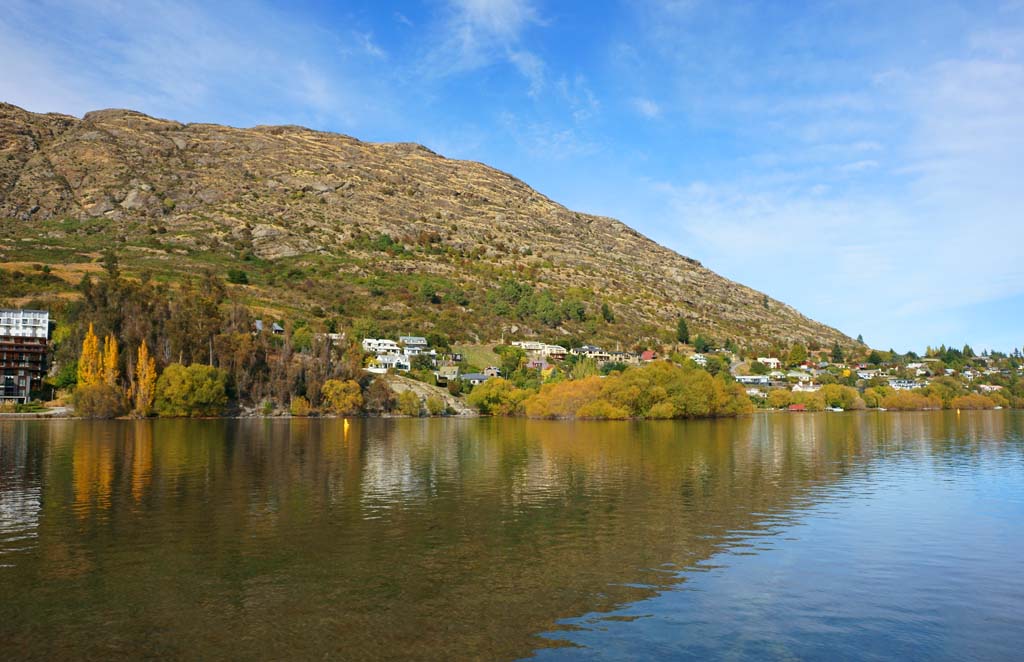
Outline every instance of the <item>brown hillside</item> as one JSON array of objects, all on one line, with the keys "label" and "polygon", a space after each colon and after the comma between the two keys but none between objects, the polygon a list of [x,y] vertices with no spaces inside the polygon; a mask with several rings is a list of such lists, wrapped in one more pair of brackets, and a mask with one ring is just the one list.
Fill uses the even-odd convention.
[{"label": "brown hillside", "polygon": [[[127,271],[146,269],[173,278],[202,268],[246,270],[252,284],[238,289],[249,303],[288,315],[337,317],[342,324],[376,325],[382,332],[437,330],[456,337],[496,339],[506,325],[515,333],[555,338],[569,333],[598,340],[631,343],[646,335],[669,336],[680,313],[689,320],[691,332],[757,343],[803,341],[852,343],[848,337],[652,241],[616,220],[569,211],[511,176],[479,163],[446,159],[417,144],[369,144],[347,136],[291,126],[236,128],[207,124],[182,124],[125,110],[98,110],[78,119],[63,115],[30,113],[9,104],[0,106],[0,260],[58,263],[89,262],[102,249],[115,246]],[[555,323],[521,310],[493,310],[493,290],[510,278],[550,292],[555,303],[580,302],[587,314]],[[614,324],[599,319],[602,302],[614,311]],[[399,246],[373,244],[382,233],[396,239]]]}]

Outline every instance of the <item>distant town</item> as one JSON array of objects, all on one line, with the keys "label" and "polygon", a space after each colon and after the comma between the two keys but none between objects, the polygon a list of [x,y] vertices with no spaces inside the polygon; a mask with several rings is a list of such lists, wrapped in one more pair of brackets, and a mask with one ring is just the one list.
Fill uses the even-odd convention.
[{"label": "distant town", "polygon": [[[4,309],[0,311],[0,407],[9,412],[60,412],[82,416],[163,415],[348,415],[361,414],[448,415],[472,413],[586,418],[679,417],[737,414],[747,407],[801,411],[876,409],[996,409],[1022,406],[1022,359],[1019,349],[1007,354],[941,347],[928,349],[925,356],[865,349],[850,359],[838,344],[828,349],[795,344],[783,355],[748,355],[732,348],[713,348],[704,338],[630,351],[610,350],[591,344],[568,346],[526,338],[489,345],[451,345],[441,338],[419,335],[349,339],[345,333],[310,333],[305,327],[294,331],[286,320],[252,319],[248,333],[212,333],[208,356],[199,345],[191,361],[174,361],[173,353],[149,347],[145,342],[123,351],[115,334],[96,335],[90,322],[72,361],[54,359],[53,322],[46,310]],[[699,376],[707,403],[724,397],[731,404],[720,411],[672,394]],[[633,391],[658,388],[662,402],[625,401],[618,382],[633,384]],[[188,399],[188,390],[214,394],[208,403]],[[249,382],[263,370],[270,385],[261,390]],[[71,354],[65,340],[61,355]],[[66,328],[57,335],[72,336]],[[688,333],[681,321],[680,335]],[[227,336],[233,349],[225,350]],[[276,378],[285,388],[274,388]]]}]

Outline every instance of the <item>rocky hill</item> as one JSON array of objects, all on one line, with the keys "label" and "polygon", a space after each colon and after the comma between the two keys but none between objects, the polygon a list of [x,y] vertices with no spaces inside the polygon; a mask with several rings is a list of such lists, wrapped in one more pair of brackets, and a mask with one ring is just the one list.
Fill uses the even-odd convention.
[{"label": "rocky hill", "polygon": [[243,129],[207,124],[183,124],[126,110],[101,110],[77,117],[32,113],[0,103],[0,261],[5,265],[48,264],[69,283],[93,268],[103,250],[114,247],[126,272],[173,280],[206,269],[225,275],[232,269],[239,298],[282,318],[298,316],[388,333],[426,333],[433,330],[458,338],[492,340],[503,333],[554,338],[567,335],[629,345],[648,337],[670,337],[680,314],[686,318],[693,333],[752,343],[805,341],[853,345],[849,338],[752,289],[720,277],[697,262],[658,245],[617,220],[570,211],[511,176],[480,163],[450,160],[416,144],[371,144],[342,135],[289,126],[265,126]]}]

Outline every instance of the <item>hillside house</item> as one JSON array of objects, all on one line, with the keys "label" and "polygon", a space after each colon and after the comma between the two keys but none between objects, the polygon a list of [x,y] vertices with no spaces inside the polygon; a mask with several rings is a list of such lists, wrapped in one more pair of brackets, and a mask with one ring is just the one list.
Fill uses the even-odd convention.
[{"label": "hillside house", "polygon": [[759,363],[763,364],[771,370],[777,370],[781,369],[782,365],[780,359],[772,357],[759,357],[755,360]]},{"label": "hillside house", "polygon": [[912,390],[920,386],[915,381],[907,379],[890,379],[888,383],[891,388],[898,391]]},{"label": "hillside house", "polygon": [[447,386],[449,382],[459,379],[460,371],[458,366],[452,365],[440,367],[436,373],[435,371],[435,381],[438,386]]},{"label": "hillside house", "polygon": [[375,354],[379,356],[386,354],[402,354],[401,347],[394,340],[386,339],[364,338],[361,345],[364,352]]},{"label": "hillside house", "polygon": [[402,354],[378,354],[375,360],[377,366],[385,369],[393,369],[403,371],[407,371],[411,369],[411,365],[408,357]]},{"label": "hillside house", "polygon": [[696,353],[689,357],[698,365],[702,367],[706,367],[707,363],[707,358],[704,354]]},{"label": "hillside house", "polygon": [[[410,336],[400,336],[398,343],[407,350],[414,349],[418,352],[426,351],[429,347],[429,343],[424,337]],[[412,356],[416,354],[408,354]]]},{"label": "hillside house", "polygon": [[[277,335],[283,335],[285,331],[284,327],[276,322],[272,322],[270,329],[272,334]],[[264,329],[264,323],[262,319],[258,319],[254,321],[255,333],[257,334],[262,333]]]},{"label": "hillside house", "polygon": [[734,378],[738,383],[748,385],[762,385],[767,386],[770,382],[768,375],[738,375]]},{"label": "hillside house", "polygon": [[483,383],[491,378],[483,373],[466,373],[460,376],[461,380],[466,382],[473,386],[476,386]]},{"label": "hillside house", "polygon": [[570,354],[592,359],[599,363],[604,363],[610,361],[610,354],[599,347],[591,345],[583,345],[583,346],[569,350]]}]

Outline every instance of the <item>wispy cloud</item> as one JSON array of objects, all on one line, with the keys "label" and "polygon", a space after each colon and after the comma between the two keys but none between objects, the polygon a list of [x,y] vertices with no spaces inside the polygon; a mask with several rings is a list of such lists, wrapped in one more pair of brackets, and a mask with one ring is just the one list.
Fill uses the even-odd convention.
[{"label": "wispy cloud", "polygon": [[631,103],[636,112],[647,118],[652,119],[660,117],[662,111],[660,106],[655,102],[647,98],[641,97],[636,97],[631,100]]},{"label": "wispy cloud", "polygon": [[509,63],[527,79],[531,96],[539,95],[546,83],[545,63],[539,56],[522,45],[522,37],[529,27],[545,24],[533,4],[525,0],[449,0],[448,7],[438,29],[439,34],[427,59],[428,73],[442,76],[470,72],[500,62]]},{"label": "wispy cloud", "polygon": [[[187,119],[218,119],[229,122],[264,122],[279,119],[284,108],[305,109],[299,115],[308,121],[328,118],[345,124],[374,101],[368,80],[355,87],[345,68],[345,53],[378,58],[385,56],[369,33],[354,31],[339,35],[260,5],[249,5],[242,20],[231,10],[220,14],[204,5],[188,3],[171,4],[149,0],[126,3],[83,0],[52,6],[48,3],[12,1],[0,16],[0,48],[6,66],[0,68],[0,95],[37,109],[79,113],[96,108],[120,106]],[[27,84],[24,76],[33,76],[34,82]]]}]

